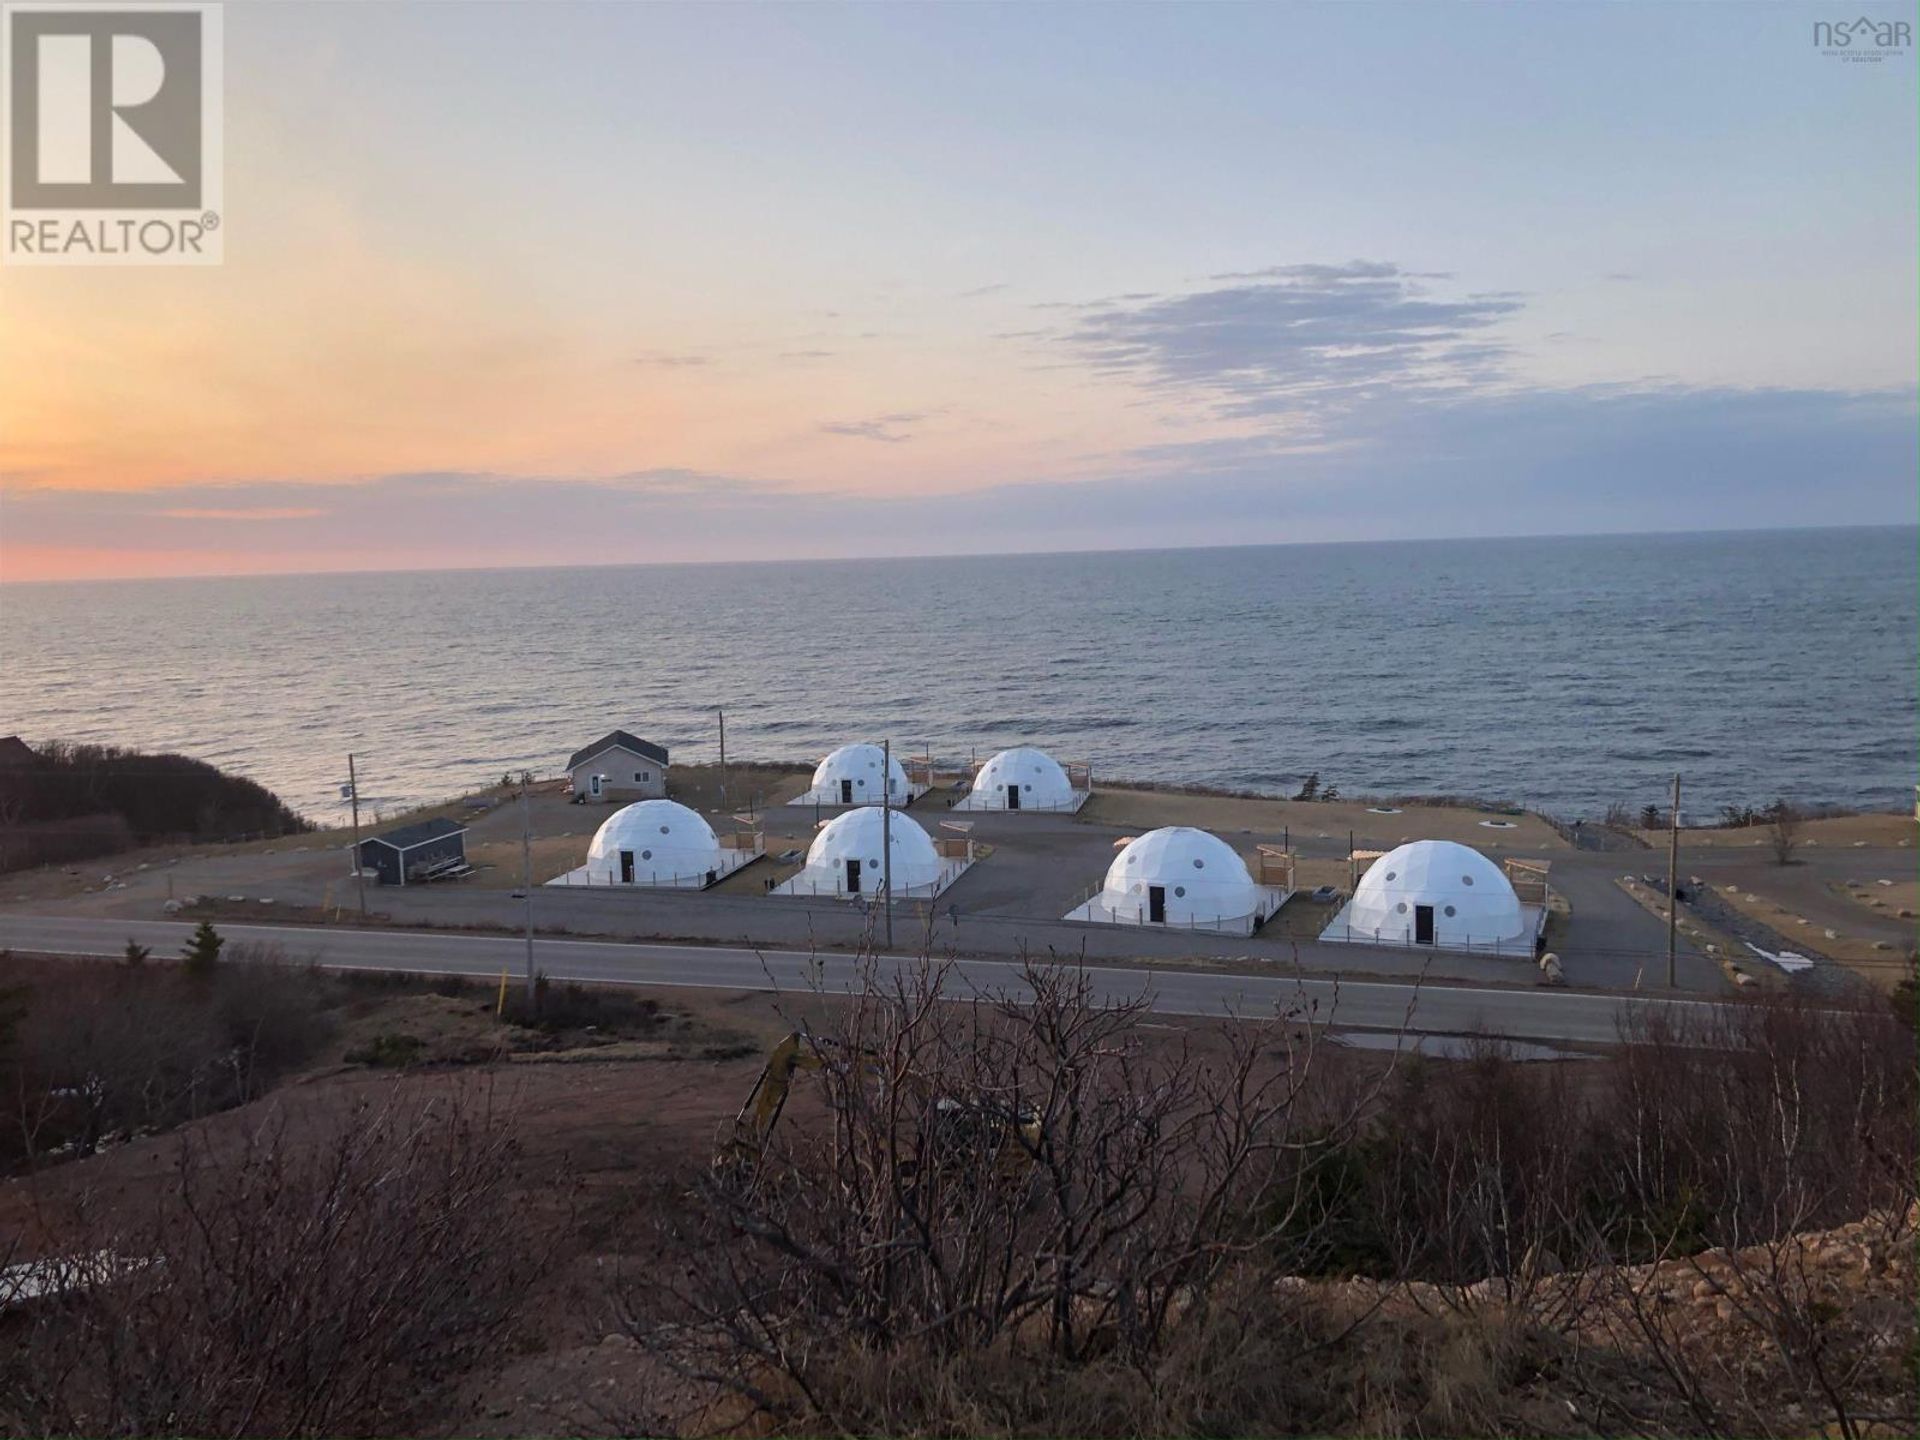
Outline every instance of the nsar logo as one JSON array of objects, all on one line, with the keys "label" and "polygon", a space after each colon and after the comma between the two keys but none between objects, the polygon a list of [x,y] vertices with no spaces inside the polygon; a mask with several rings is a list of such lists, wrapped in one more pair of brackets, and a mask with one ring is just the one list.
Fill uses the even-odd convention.
[{"label": "nsar logo", "polygon": [[1912,42],[1912,25],[1904,20],[1877,20],[1867,15],[1849,21],[1833,22],[1823,21],[1814,23],[1813,43],[1825,54],[1850,61],[1871,63],[1908,49]]},{"label": "nsar logo", "polygon": [[0,209],[6,261],[18,264],[214,264],[222,259],[222,16],[219,4],[21,4],[4,5],[5,204]]}]

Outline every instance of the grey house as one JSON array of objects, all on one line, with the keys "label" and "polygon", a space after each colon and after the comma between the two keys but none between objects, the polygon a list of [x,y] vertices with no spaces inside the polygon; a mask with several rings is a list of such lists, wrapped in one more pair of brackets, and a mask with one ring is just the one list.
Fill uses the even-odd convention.
[{"label": "grey house", "polygon": [[390,831],[362,840],[359,849],[361,868],[377,873],[381,884],[402,885],[455,877],[469,872],[464,853],[465,826],[446,818],[436,818]]},{"label": "grey house", "polygon": [[574,799],[595,803],[611,803],[665,797],[669,755],[666,748],[617,729],[592,744],[574,752],[567,763]]}]

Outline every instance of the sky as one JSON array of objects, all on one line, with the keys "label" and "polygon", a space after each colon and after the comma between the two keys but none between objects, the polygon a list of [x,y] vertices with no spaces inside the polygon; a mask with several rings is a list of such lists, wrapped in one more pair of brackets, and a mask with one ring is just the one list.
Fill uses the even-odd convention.
[{"label": "sky", "polygon": [[224,265],[201,268],[0,268],[0,580],[1056,550],[1237,543],[1914,523],[1916,516],[1916,69],[1912,47],[1878,65],[1841,62],[1813,43],[1818,19],[1915,19],[1911,5],[1757,4],[891,5],[227,4]]}]

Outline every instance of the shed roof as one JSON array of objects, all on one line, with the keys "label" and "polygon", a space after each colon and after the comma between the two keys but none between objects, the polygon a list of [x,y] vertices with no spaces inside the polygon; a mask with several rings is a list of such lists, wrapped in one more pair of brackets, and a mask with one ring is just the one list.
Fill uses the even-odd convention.
[{"label": "shed roof", "polygon": [[615,730],[593,743],[574,752],[568,759],[566,768],[570,770],[610,749],[622,748],[663,765],[669,764],[669,753],[667,749],[622,730]]},{"label": "shed roof", "polygon": [[380,843],[396,850],[408,850],[429,842],[465,832],[468,827],[450,818],[438,817],[395,829],[369,838],[363,844]]}]

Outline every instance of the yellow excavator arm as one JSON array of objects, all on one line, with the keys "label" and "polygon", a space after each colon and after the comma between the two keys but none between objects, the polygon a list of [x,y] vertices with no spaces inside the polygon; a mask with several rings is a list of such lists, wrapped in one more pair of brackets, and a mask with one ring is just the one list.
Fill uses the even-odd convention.
[{"label": "yellow excavator arm", "polygon": [[[736,1116],[730,1134],[713,1158],[715,1170],[734,1170],[750,1167],[757,1162],[783,1112],[796,1071],[821,1069],[853,1055],[866,1068],[879,1070],[879,1059],[871,1050],[850,1051],[832,1039],[798,1031],[788,1034],[772,1048],[761,1073]],[[1041,1142],[1039,1115],[1029,1106],[1020,1106],[1014,1113],[997,1113],[994,1107],[947,1097],[934,1102],[949,1144],[985,1125],[996,1138],[1002,1165],[1024,1166]]]}]

